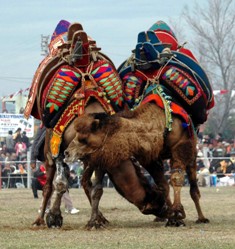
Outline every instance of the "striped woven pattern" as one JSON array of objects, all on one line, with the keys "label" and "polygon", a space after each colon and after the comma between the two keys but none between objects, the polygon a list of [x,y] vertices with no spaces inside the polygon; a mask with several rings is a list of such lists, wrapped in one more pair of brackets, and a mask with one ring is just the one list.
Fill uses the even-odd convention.
[{"label": "striped woven pattern", "polygon": [[196,92],[196,87],[190,82],[188,78],[181,74],[180,73],[177,69],[172,67],[166,71],[162,77],[163,79],[167,79],[170,80],[176,85],[184,92],[186,96],[190,98],[194,97],[197,91]]},{"label": "striped woven pattern", "polygon": [[57,73],[55,76],[48,94],[47,99],[46,109],[50,111],[48,112],[51,113],[54,111],[58,111],[61,106],[67,101],[70,95],[76,87],[80,81],[81,75],[77,72],[66,67],[62,67]]},{"label": "striped woven pattern", "polygon": [[107,95],[107,98],[113,103],[118,106],[122,106],[123,102],[123,93],[121,81],[118,75],[111,65],[105,61],[102,61],[102,63],[99,63],[99,66],[92,70],[91,74],[95,80],[98,85],[102,87],[105,91]]},{"label": "striped woven pattern", "polygon": [[143,82],[143,80],[136,76],[132,74],[128,74],[123,77],[124,90],[125,96],[125,101],[131,106],[133,106],[136,98],[136,93],[138,89],[141,85]]}]

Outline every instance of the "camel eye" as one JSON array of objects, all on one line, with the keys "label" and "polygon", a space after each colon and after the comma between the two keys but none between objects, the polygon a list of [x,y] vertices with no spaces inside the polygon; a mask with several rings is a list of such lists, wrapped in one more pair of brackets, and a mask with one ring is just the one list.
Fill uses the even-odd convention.
[{"label": "camel eye", "polygon": [[83,144],[87,144],[87,142],[86,138],[82,138],[84,139],[79,139],[79,142]]}]

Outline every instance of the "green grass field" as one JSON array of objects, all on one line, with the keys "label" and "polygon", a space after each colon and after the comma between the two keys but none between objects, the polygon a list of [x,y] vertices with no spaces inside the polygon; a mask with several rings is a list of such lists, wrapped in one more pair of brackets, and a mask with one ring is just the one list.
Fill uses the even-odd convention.
[{"label": "green grass field", "polygon": [[104,192],[100,205],[101,210],[110,223],[106,229],[88,231],[84,228],[90,216],[90,208],[89,203],[82,189],[72,189],[70,193],[75,207],[80,208],[80,213],[75,215],[65,214],[63,202],[62,209],[64,220],[62,229],[49,229],[46,227],[37,228],[30,226],[38,215],[37,211],[40,205],[41,199],[34,199],[31,190],[27,189],[6,189],[0,190],[0,249],[31,248],[60,248],[58,249],[66,248],[73,249],[78,248],[113,249],[117,248],[124,249],[162,248],[193,249],[206,248],[215,249],[220,248],[224,249],[228,248],[231,249],[235,248],[235,187],[205,188],[200,188],[202,197],[201,203],[205,216],[210,219],[210,224],[194,224],[197,217],[196,211],[193,202],[190,197],[188,187],[183,187],[182,194],[182,200],[187,216],[185,220],[186,226],[177,228],[165,227],[165,223],[157,223],[153,222],[154,216],[146,216],[140,213],[138,209],[124,199],[112,188],[105,188]]}]

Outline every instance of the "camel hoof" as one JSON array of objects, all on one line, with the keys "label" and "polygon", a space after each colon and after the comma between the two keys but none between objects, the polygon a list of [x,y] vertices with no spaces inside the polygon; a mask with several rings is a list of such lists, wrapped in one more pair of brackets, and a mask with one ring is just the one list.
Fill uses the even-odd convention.
[{"label": "camel hoof", "polygon": [[165,226],[167,227],[168,226],[173,227],[177,227],[186,226],[183,220],[171,219],[169,219]]},{"label": "camel hoof", "polygon": [[32,226],[37,227],[41,226],[45,226],[45,222],[44,219],[40,218],[37,218],[32,224]]},{"label": "camel hoof", "polygon": [[105,218],[102,216],[102,219],[100,216],[99,218],[94,220],[90,220],[87,224],[85,228],[88,230],[99,229],[103,229],[107,228],[107,226],[109,223],[109,221]]},{"label": "camel hoof", "polygon": [[57,214],[53,214],[51,211],[47,214],[46,219],[46,223],[49,229],[50,228],[61,228],[63,223],[63,216],[62,218],[61,213]]},{"label": "camel hoof", "polygon": [[154,222],[166,222],[168,220],[165,218],[156,217],[153,221]]},{"label": "camel hoof", "polygon": [[85,229],[90,231],[91,230],[105,229],[107,227],[103,224],[98,223],[94,222],[91,222],[93,223],[88,222],[88,223],[85,228]]},{"label": "camel hoof", "polygon": [[201,218],[203,219],[198,219],[196,222],[196,224],[209,223],[210,223],[209,219],[205,218]]},{"label": "camel hoof", "polygon": [[169,219],[174,220],[183,220],[186,216],[183,206],[182,205],[177,208],[172,208],[169,214]]}]

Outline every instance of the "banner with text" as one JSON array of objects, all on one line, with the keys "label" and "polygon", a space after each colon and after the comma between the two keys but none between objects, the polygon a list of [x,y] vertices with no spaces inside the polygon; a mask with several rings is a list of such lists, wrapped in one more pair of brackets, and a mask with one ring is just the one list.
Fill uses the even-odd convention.
[{"label": "banner with text", "polygon": [[8,135],[8,131],[12,130],[13,134],[17,129],[17,128],[21,128],[21,132],[26,131],[26,135],[29,137],[33,137],[34,135],[34,119],[31,115],[29,118],[30,119],[25,119],[23,114],[14,114],[0,113],[0,137],[7,137]]}]

